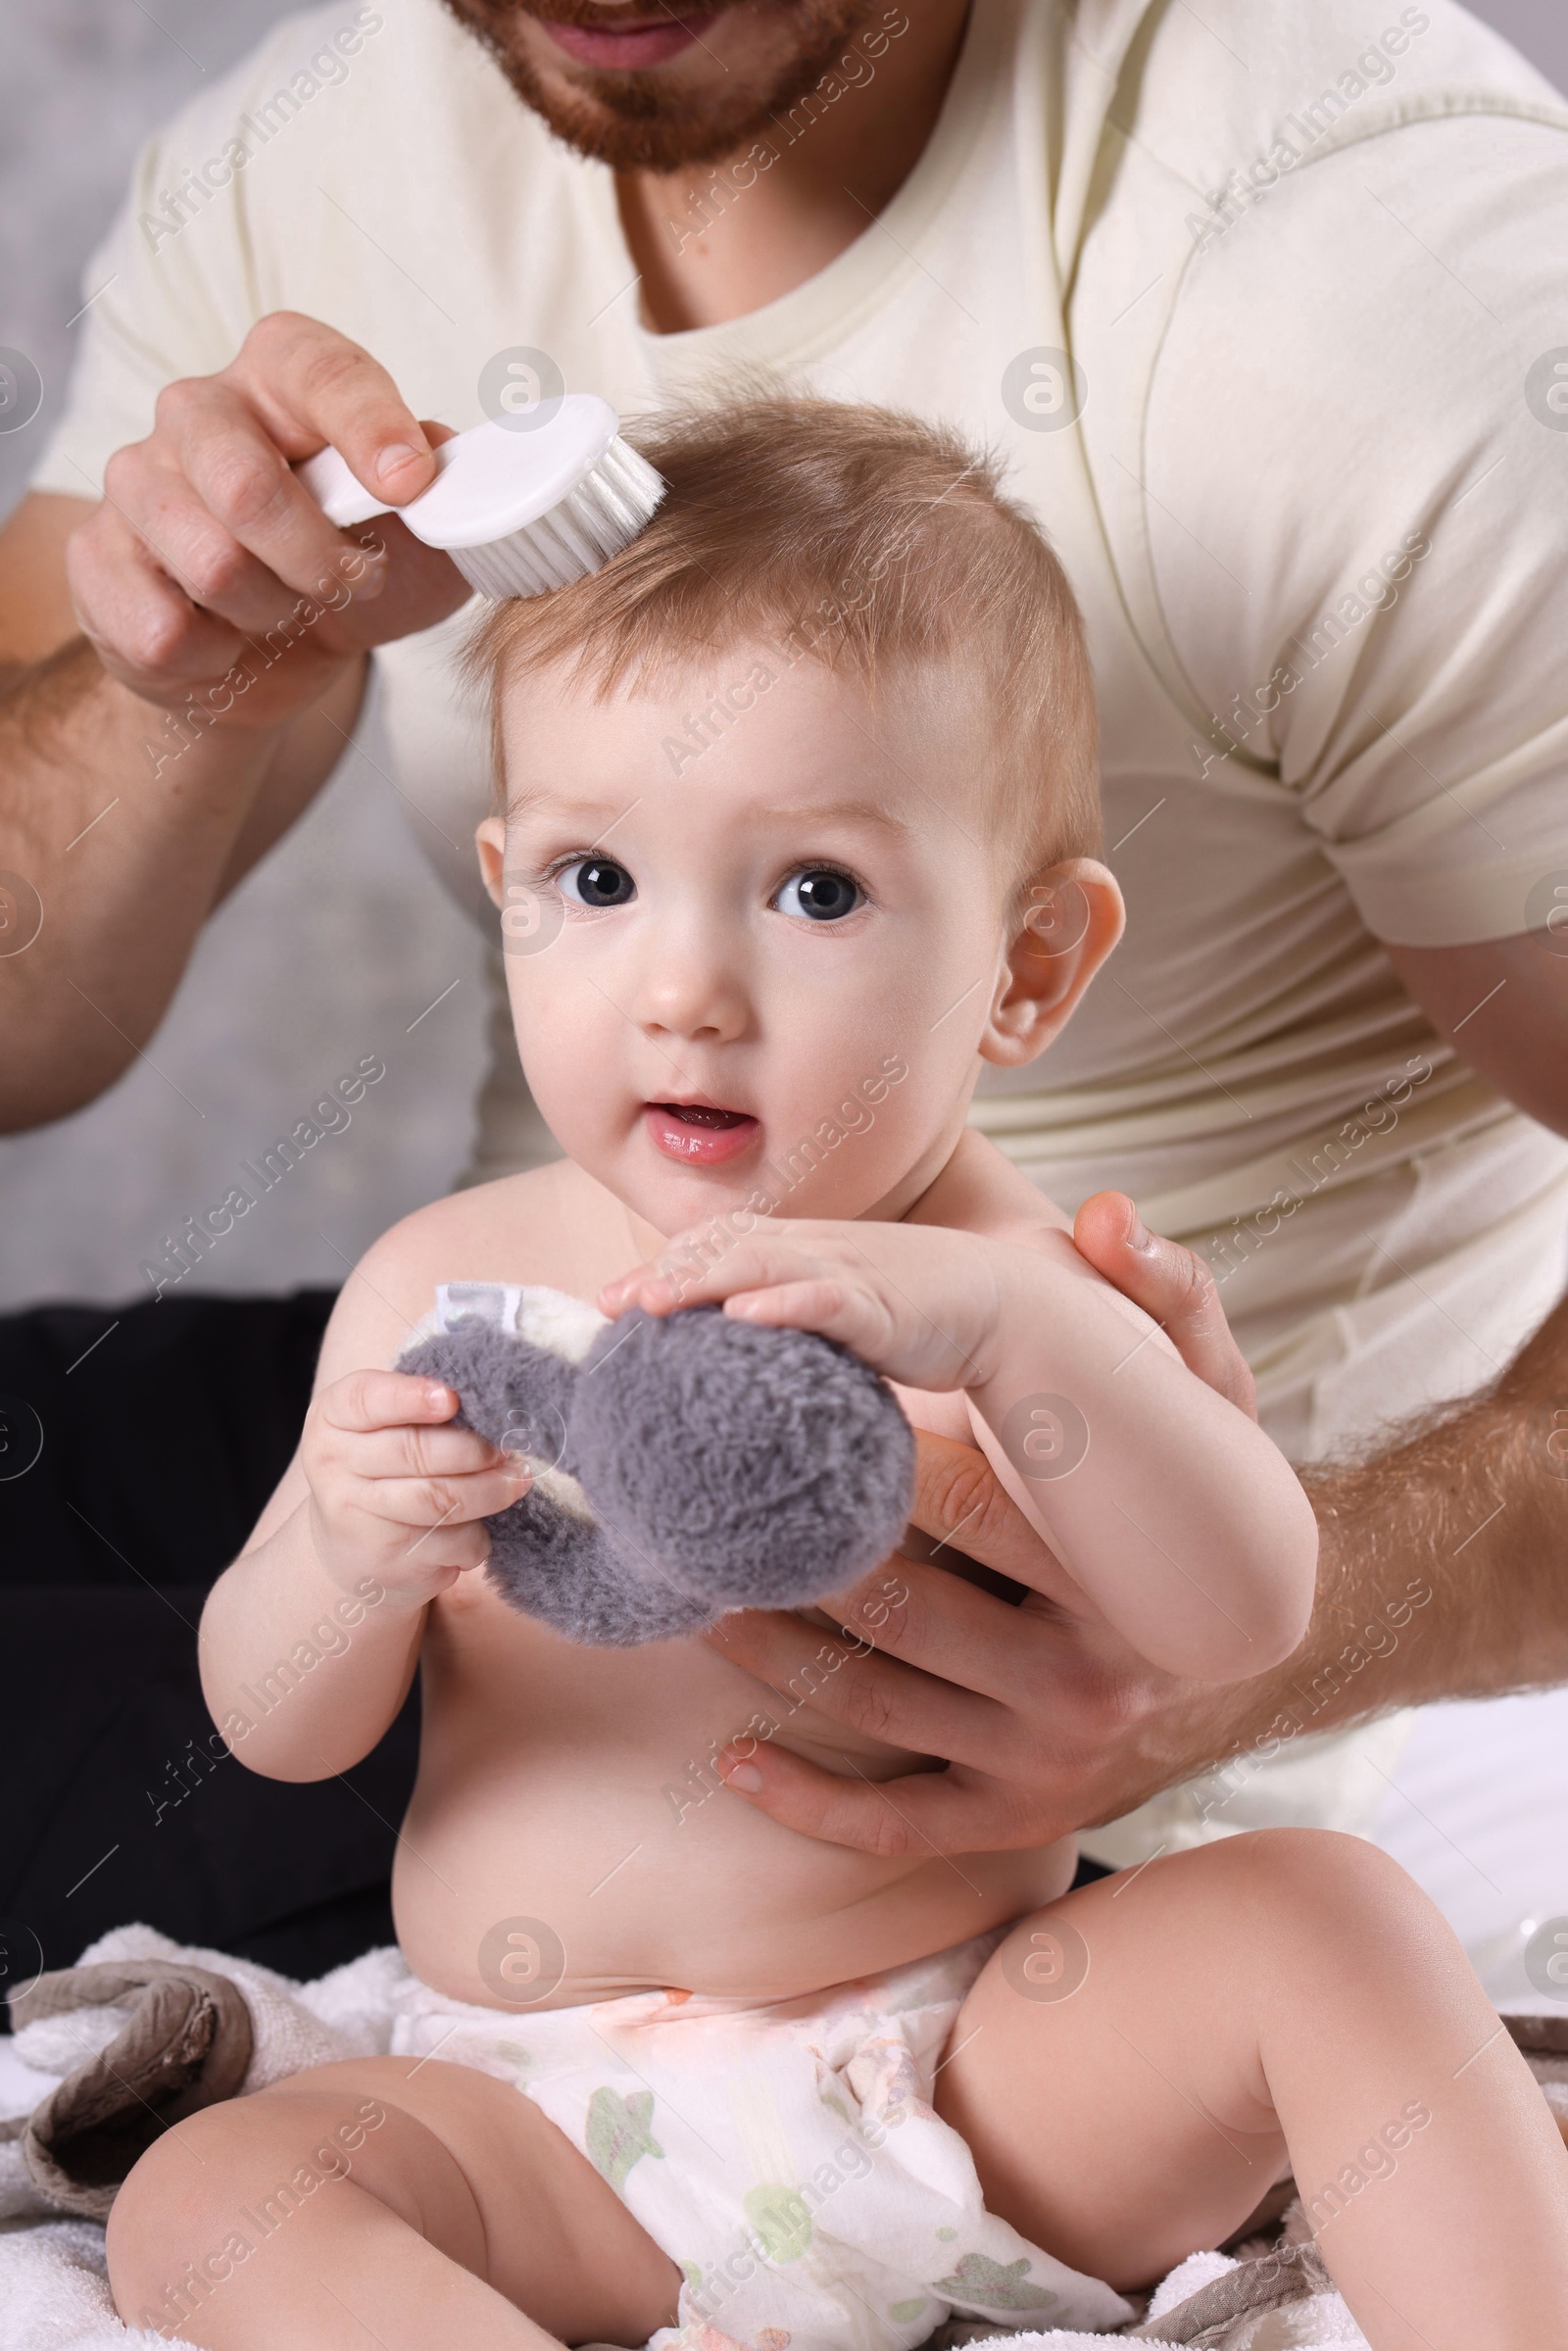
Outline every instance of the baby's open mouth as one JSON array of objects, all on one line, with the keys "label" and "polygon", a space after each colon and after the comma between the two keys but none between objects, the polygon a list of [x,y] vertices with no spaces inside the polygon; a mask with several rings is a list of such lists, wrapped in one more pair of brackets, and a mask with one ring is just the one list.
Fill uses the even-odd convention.
[{"label": "baby's open mouth", "polygon": [[684,1122],[700,1128],[722,1129],[749,1122],[750,1114],[700,1103],[658,1103],[650,1106],[665,1111]]},{"label": "baby's open mouth", "polygon": [[644,1119],[650,1141],[665,1155],[688,1164],[715,1165],[732,1159],[749,1147],[760,1130],[755,1115],[710,1103],[662,1102],[645,1104]]}]

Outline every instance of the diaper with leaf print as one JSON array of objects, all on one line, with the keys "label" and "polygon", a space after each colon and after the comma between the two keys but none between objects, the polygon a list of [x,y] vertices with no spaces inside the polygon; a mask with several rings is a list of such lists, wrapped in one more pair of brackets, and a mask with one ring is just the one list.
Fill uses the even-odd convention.
[{"label": "diaper with leaf print", "polygon": [[642,1992],[564,2009],[529,2007],[525,1974],[514,2013],[455,2001],[414,1981],[405,1990],[393,2051],[470,2064],[516,2085],[581,2149],[684,2276],[677,2325],[653,2337],[652,2351],[912,2351],[949,2318],[996,2323],[1000,2328],[1105,2330],[1128,2321],[1130,2306],[1106,2284],[1077,2273],[987,2211],[966,2143],[931,2107],[932,2083],[959,2005],[1000,1936],[999,1932],[894,1970],[768,2006],[677,1990]]}]

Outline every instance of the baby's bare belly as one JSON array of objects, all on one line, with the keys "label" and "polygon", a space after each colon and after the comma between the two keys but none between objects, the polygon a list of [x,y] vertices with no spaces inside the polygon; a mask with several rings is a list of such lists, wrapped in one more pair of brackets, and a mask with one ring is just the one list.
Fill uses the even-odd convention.
[{"label": "baby's bare belly", "polygon": [[561,2006],[651,1986],[766,1999],[795,1995],[948,1946],[1054,1898],[1073,1875],[1073,1847],[945,1858],[919,1846],[911,1856],[884,1859],[810,1839],[779,1826],[716,1783],[710,1758],[761,1712],[776,1724],[775,1741],[835,1770],[880,1782],[919,1767],[918,1760],[842,1731],[808,1704],[767,1690],[700,1641],[614,1652],[575,1647],[509,1610],[474,1579],[437,1604],[423,1653],[424,1728],[419,1776],[394,1865],[394,1901],[400,1942],[414,1971],[439,1990],[485,2006]]}]

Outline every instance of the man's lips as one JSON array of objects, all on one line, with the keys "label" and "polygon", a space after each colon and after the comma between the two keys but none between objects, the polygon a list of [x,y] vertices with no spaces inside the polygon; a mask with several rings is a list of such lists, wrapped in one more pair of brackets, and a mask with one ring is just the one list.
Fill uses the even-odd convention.
[{"label": "man's lips", "polygon": [[663,1154],[687,1165],[713,1166],[728,1162],[750,1148],[760,1130],[760,1121],[752,1115],[705,1103],[651,1102],[645,1105],[644,1120],[650,1142]]},{"label": "man's lips", "polygon": [[634,22],[622,27],[596,27],[543,21],[543,28],[557,45],[577,63],[600,69],[636,70],[659,66],[679,54],[700,39],[719,12],[710,10],[679,17],[665,16]]}]

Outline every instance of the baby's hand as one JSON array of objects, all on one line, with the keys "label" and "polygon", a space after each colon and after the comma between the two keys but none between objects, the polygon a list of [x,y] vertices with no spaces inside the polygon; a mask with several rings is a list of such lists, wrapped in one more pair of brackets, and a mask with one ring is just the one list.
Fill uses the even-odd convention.
[{"label": "baby's hand", "polygon": [[599,1296],[600,1309],[613,1317],[637,1305],[656,1315],[698,1303],[720,1303],[734,1319],[811,1330],[838,1342],[888,1377],[911,1387],[940,1391],[970,1388],[989,1378],[1006,1269],[1003,1260],[1024,1253],[974,1235],[933,1225],[756,1218],[747,1234],[718,1248],[703,1228],[672,1240],[657,1260],[610,1284]]},{"label": "baby's hand", "polygon": [[392,1598],[419,1606],[489,1557],[491,1537],[481,1521],[520,1499],[532,1481],[522,1464],[471,1430],[444,1427],[457,1413],[460,1399],[451,1389],[415,1375],[368,1370],[352,1373],[323,1390],[312,1405],[302,1442],[301,1463],[311,1490],[310,1518],[316,1550],[328,1579],[346,1588],[370,1573]]}]

